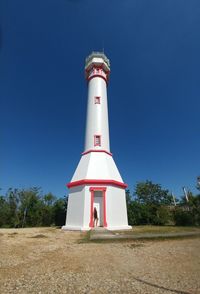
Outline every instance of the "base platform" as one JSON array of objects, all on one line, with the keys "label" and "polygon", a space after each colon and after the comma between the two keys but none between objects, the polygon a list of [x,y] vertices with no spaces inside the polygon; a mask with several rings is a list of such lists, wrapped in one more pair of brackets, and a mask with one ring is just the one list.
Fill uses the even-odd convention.
[{"label": "base platform", "polygon": [[133,228],[130,226],[126,226],[110,227],[97,227],[93,228],[87,227],[71,226],[62,226],[62,230],[77,231],[88,231],[94,229],[103,229],[112,231],[123,230],[130,230]]}]

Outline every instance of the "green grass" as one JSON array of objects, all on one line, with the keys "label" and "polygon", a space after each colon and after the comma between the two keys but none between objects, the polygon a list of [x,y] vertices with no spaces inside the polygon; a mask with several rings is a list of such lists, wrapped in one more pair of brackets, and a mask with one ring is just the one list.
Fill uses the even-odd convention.
[{"label": "green grass", "polygon": [[113,231],[116,235],[116,239],[98,239],[90,240],[90,235],[91,231],[81,233],[81,239],[79,239],[77,243],[79,244],[86,243],[97,243],[101,244],[110,243],[115,243],[115,242],[119,243],[128,242],[128,243],[133,242],[133,239],[127,238],[124,236],[126,238],[121,239],[117,238],[117,235],[134,235],[136,236],[142,234],[148,233],[157,234],[174,233],[195,232],[199,232],[198,236],[170,236],[172,237],[166,236],[157,236],[150,238],[148,236],[148,240],[145,236],[142,239],[138,240],[134,240],[134,242],[149,241],[164,241],[170,239],[185,239],[198,238],[200,237],[200,227],[189,227],[167,226],[158,226],[147,225],[143,226],[134,226],[132,230],[117,231]]},{"label": "green grass", "polygon": [[87,232],[81,232],[81,239],[80,239],[76,242],[79,244],[85,243],[89,243],[90,241],[90,231],[85,231]]},{"label": "green grass", "polygon": [[[200,237],[199,235],[195,236],[179,236],[163,237],[159,237],[145,238],[145,237],[138,240],[134,240],[129,238],[119,239],[100,239],[90,240],[82,242],[78,242],[81,243],[87,243],[104,244],[121,243],[130,244],[134,242],[134,244],[138,242],[142,243],[147,242],[151,242],[151,241],[155,242],[173,240],[177,240],[194,239],[199,239]],[[140,247],[142,246],[137,246]]]},{"label": "green grass", "polygon": [[131,234],[138,235],[136,234],[153,233],[171,233],[190,232],[199,232],[200,234],[200,227],[189,227],[171,226],[156,226],[148,225],[145,225],[141,226],[133,226],[132,230],[120,231],[115,231],[115,233],[122,234],[126,234],[130,235]]}]

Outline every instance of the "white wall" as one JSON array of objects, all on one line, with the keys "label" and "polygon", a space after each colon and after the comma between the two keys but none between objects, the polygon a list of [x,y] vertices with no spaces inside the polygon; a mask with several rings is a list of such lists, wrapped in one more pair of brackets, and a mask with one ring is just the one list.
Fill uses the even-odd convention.
[{"label": "white wall", "polygon": [[[102,149],[110,151],[109,136],[108,112],[107,101],[107,86],[105,80],[100,77],[94,77],[89,81],[88,88],[88,96],[87,113],[86,126],[85,147],[85,151],[92,149]],[[101,146],[94,146],[94,135],[101,135]],[[101,102],[100,104],[94,104],[94,96],[100,96]]]},{"label": "white wall", "polygon": [[106,198],[107,218],[108,228],[111,227],[126,226],[128,225],[127,218],[127,212],[126,203],[125,190],[120,188],[109,186],[107,189],[106,194]]},{"label": "white wall", "polygon": [[109,179],[115,180],[121,182],[123,182],[117,167],[113,159],[113,157],[103,152],[92,152],[82,156],[80,161],[74,174],[71,180],[71,182],[85,179],[106,179],[111,180]]},{"label": "white wall", "polygon": [[[67,215],[66,224],[62,229],[73,230],[88,230],[90,229],[89,225],[90,221],[91,205],[91,197],[90,186],[81,186],[75,187],[70,189],[68,204],[68,210]],[[111,186],[107,186],[106,195],[106,218],[108,226],[107,228],[111,230],[126,229],[132,228],[128,226],[127,217],[127,210],[126,205],[125,190],[123,189]],[[103,185],[97,185],[102,186]]]},{"label": "white wall", "polygon": [[67,215],[66,222],[66,226],[83,226],[84,210],[83,211],[84,203],[85,194],[83,185],[78,187],[70,188],[68,202]]},{"label": "white wall", "polygon": [[91,202],[91,192],[89,190],[89,186],[85,186],[84,189],[85,200],[83,210],[84,210],[84,214],[83,227],[86,228],[88,227],[89,229],[90,218]]}]

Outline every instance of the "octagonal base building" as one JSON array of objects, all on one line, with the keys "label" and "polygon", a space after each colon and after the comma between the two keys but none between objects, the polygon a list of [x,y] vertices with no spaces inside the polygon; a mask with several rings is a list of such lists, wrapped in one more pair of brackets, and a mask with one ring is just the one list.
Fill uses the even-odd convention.
[{"label": "octagonal base building", "polygon": [[84,151],[70,183],[67,184],[69,191],[68,205],[66,219],[66,224],[62,228],[65,230],[89,230],[95,227],[94,218],[94,208],[96,208],[98,219],[97,226],[103,227],[112,230],[118,230],[131,229],[131,226],[128,226],[126,201],[125,190],[127,186],[122,179],[110,151],[108,111],[107,100],[107,87],[110,71],[110,64],[109,60],[104,53],[94,52],[86,58],[85,71],[85,76],[88,83],[88,95],[86,123],[85,144]]}]

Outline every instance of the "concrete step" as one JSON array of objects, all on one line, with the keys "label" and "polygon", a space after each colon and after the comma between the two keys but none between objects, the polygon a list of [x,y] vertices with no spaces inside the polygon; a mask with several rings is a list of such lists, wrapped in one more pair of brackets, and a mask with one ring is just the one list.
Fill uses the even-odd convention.
[{"label": "concrete step", "polygon": [[90,236],[90,240],[98,240],[125,239],[132,239],[136,240],[143,239],[150,239],[165,238],[184,237],[195,236],[199,236],[200,238],[200,233],[198,232],[186,232],[166,233],[153,233],[133,234],[127,234],[129,233],[123,234],[119,233],[110,231],[104,228],[95,228],[91,230]]}]

